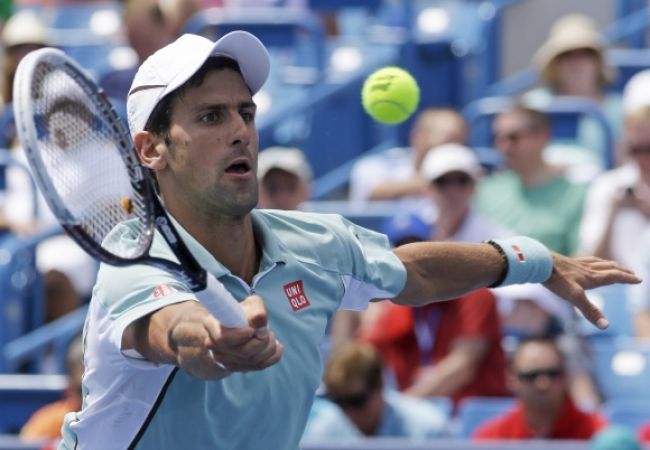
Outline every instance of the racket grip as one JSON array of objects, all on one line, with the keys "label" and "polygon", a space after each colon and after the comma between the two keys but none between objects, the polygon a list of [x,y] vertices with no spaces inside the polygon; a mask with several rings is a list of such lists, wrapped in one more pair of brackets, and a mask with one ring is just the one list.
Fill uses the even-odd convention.
[{"label": "racket grip", "polygon": [[238,328],[248,326],[248,322],[242,308],[239,303],[225,287],[212,275],[208,272],[207,277],[207,285],[205,290],[196,293],[197,297],[216,319],[220,321],[223,326],[230,328]]}]

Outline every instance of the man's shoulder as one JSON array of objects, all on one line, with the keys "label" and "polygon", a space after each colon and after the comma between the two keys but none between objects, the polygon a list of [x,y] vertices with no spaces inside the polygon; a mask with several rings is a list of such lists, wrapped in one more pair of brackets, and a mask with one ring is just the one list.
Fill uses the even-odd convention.
[{"label": "man's shoulder", "polygon": [[304,233],[308,235],[315,233],[321,233],[325,231],[335,232],[342,231],[345,227],[346,221],[341,214],[300,211],[290,211],[270,209],[257,209],[253,214],[258,218],[260,223],[274,231],[280,231],[289,229],[299,233]]}]

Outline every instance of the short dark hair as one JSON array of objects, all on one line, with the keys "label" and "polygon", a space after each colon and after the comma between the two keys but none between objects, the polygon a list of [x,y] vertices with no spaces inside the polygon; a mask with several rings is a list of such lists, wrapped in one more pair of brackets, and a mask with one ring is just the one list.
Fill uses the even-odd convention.
[{"label": "short dark hair", "polygon": [[530,107],[521,103],[516,103],[505,113],[510,114],[520,115],[524,117],[528,128],[532,131],[539,131],[546,132],[550,131],[551,127],[549,116],[544,112]]},{"label": "short dark hair", "polygon": [[188,87],[195,87],[202,84],[207,74],[211,71],[229,69],[242,74],[239,66],[237,62],[231,58],[223,56],[213,56],[208,58],[198,71],[187,81],[182,85],[159,101],[147,121],[144,130],[164,137],[167,142],[170,125],[172,108],[174,100],[182,96]]},{"label": "short dark hair", "polygon": [[340,392],[345,390],[347,385],[357,383],[363,386],[366,391],[373,391],[382,388],[382,378],[383,364],[379,351],[370,344],[357,341],[350,341],[342,345],[333,352],[327,362],[323,377],[324,383],[330,395],[337,396]]}]

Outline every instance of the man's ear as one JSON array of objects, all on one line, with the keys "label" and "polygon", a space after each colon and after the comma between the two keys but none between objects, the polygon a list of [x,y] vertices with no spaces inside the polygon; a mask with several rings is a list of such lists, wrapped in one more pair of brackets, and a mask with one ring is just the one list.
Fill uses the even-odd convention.
[{"label": "man's ear", "polygon": [[143,165],[148,168],[154,170],[158,170],[164,168],[166,164],[163,153],[161,151],[164,145],[162,140],[150,132],[142,131],[136,134],[134,138],[134,144],[140,160]]}]

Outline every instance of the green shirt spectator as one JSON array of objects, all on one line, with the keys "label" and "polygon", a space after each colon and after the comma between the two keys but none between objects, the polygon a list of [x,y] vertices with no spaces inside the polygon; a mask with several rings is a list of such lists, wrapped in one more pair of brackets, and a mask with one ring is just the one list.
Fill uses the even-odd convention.
[{"label": "green shirt spectator", "polygon": [[578,229],[586,190],[586,184],[571,183],[561,176],[554,177],[540,184],[526,187],[516,173],[508,171],[484,179],[479,185],[476,199],[478,210],[494,222],[520,233],[536,238],[550,248],[562,254],[571,254],[576,250]]}]

